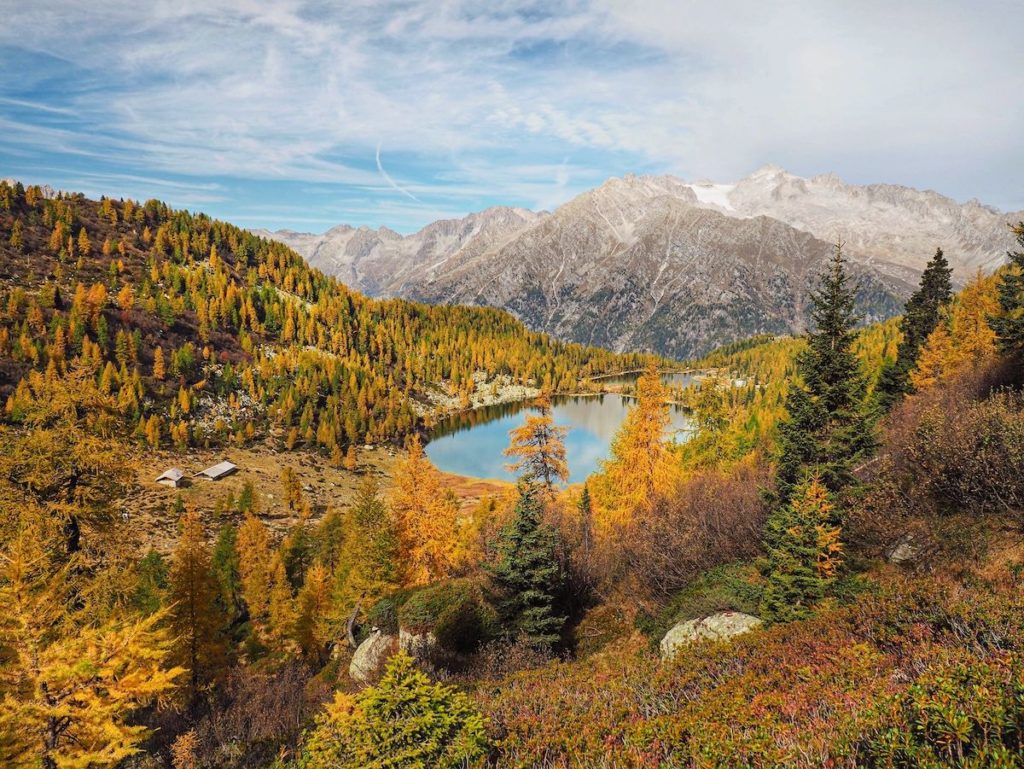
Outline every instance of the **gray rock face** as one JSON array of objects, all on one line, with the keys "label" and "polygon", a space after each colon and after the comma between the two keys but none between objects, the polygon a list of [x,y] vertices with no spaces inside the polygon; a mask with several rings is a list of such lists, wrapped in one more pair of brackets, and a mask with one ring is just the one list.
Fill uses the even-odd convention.
[{"label": "gray rock face", "polygon": [[841,236],[861,288],[857,310],[868,322],[897,314],[935,248],[943,246],[959,280],[1001,263],[1014,241],[1006,222],[1024,219],[1024,212],[1004,214],[974,201],[962,205],[937,193],[892,185],[849,185],[832,175],[801,178],[769,165],[735,184],[688,183],[670,176],[613,178],[547,214],[511,208],[493,208],[456,220],[441,220],[405,237],[386,229],[337,227],[320,236],[289,232],[257,232],[293,247],[312,264],[371,295],[401,296],[428,302],[491,305],[508,310],[530,327],[569,340],[617,349],[651,349],[683,359],[748,335],[800,333],[808,322],[807,294],[831,253],[831,243]]},{"label": "gray rock face", "polygon": [[354,681],[365,684],[373,682],[379,675],[387,661],[396,650],[397,646],[397,639],[392,635],[385,634],[376,629],[358,646],[353,655],[349,669],[349,675]]},{"label": "gray rock face", "polygon": [[707,617],[680,622],[668,631],[660,643],[661,654],[664,659],[670,659],[683,647],[695,641],[703,639],[712,639],[716,640],[730,638],[750,631],[762,624],[762,619],[744,613],[727,611],[711,615]]}]

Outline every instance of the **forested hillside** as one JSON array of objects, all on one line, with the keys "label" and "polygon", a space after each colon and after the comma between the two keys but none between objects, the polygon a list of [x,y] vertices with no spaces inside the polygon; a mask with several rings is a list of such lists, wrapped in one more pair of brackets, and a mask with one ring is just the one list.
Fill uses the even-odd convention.
[{"label": "forested hillside", "polygon": [[172,210],[158,201],[90,201],[79,195],[45,196],[40,188],[0,184],[0,394],[6,399],[8,417],[18,422],[32,388],[31,370],[53,378],[78,365],[94,373],[103,393],[114,396],[119,411],[149,444],[203,445],[245,442],[270,433],[288,448],[301,444],[336,453],[355,442],[395,440],[417,428],[441,388],[467,407],[476,388],[507,381],[551,389],[574,389],[581,376],[641,364],[645,358],[555,342],[542,334],[529,332],[502,311],[429,306],[403,301],[371,301],[309,267],[290,249],[202,215]]}]

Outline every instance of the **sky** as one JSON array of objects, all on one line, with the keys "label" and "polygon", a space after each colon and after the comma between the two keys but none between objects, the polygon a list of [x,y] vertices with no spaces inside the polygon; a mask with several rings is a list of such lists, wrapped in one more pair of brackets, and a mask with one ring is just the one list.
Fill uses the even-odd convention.
[{"label": "sky", "polygon": [[0,0],[0,175],[98,196],[158,198],[178,207],[204,211],[242,226],[320,232],[342,222],[412,232],[431,221],[501,204],[549,210],[614,175],[668,173],[690,180],[733,181],[770,162],[802,176],[833,172],[853,183],[889,182],[936,190],[962,201],[974,197],[1005,210],[1024,209],[1024,48],[1019,41],[1020,0],[952,0],[757,2],[670,0],[432,0],[275,1],[237,0]]}]

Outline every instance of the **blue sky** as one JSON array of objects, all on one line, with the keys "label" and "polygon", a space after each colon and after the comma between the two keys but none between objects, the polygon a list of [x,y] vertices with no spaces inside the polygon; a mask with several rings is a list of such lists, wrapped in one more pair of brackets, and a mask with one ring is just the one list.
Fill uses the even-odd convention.
[{"label": "blue sky", "polygon": [[407,233],[435,219],[501,204],[548,210],[615,174],[672,173],[687,179],[735,180],[769,161],[803,175],[832,172],[857,183],[884,181],[937,190],[961,200],[975,197],[1004,209],[1024,209],[1024,47],[1018,43],[1020,2],[872,2],[685,2],[681,0],[582,0],[559,3],[524,0],[349,0],[341,2],[226,0],[0,1],[0,174],[97,195],[153,197],[249,226],[320,232],[337,223],[385,225]]}]

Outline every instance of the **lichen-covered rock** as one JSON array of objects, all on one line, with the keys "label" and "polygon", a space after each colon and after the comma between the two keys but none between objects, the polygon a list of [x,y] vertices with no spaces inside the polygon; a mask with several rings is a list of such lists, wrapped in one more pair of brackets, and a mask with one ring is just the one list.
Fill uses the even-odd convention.
[{"label": "lichen-covered rock", "polygon": [[399,648],[414,659],[419,660],[428,660],[437,647],[437,639],[434,633],[430,631],[417,633],[401,627],[399,633]]},{"label": "lichen-covered rock", "polygon": [[727,611],[714,614],[704,618],[687,620],[677,624],[667,632],[660,644],[662,657],[668,659],[675,655],[679,648],[697,640],[706,639],[725,639],[745,633],[761,625],[762,619],[740,612]]},{"label": "lichen-covered rock", "polygon": [[349,675],[354,681],[365,684],[370,683],[377,679],[387,661],[395,652],[397,648],[397,640],[395,636],[383,633],[375,629],[358,647],[354,653],[349,668]]}]

